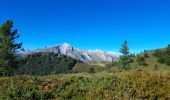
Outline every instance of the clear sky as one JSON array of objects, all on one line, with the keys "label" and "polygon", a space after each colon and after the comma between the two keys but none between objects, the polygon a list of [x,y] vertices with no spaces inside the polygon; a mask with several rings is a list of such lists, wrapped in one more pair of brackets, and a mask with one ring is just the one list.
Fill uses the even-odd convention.
[{"label": "clear sky", "polygon": [[44,47],[66,42],[76,47],[84,49],[100,49],[108,51],[113,51],[118,52],[122,41],[126,39],[128,41],[131,52],[138,52],[144,50],[159,48],[164,47],[170,43],[170,0],[0,0],[0,23],[1,23],[10,18],[14,21],[15,28],[19,30],[20,37],[19,41],[23,41],[23,47],[27,49],[32,49]]}]

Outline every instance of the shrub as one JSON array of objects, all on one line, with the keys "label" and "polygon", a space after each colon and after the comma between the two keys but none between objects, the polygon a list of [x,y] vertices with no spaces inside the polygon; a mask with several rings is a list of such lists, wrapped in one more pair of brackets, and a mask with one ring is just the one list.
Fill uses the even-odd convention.
[{"label": "shrub", "polygon": [[170,56],[166,56],[164,61],[166,65],[170,65]]},{"label": "shrub", "polygon": [[94,72],[92,73],[96,72],[99,72],[105,69],[104,68],[103,66],[96,65],[92,65],[84,63],[78,63],[80,64],[76,64],[73,68],[73,72],[76,73],[83,73],[81,72],[91,73]]},{"label": "shrub", "polygon": [[162,55],[162,51],[159,49],[155,50],[156,51],[152,54],[156,57],[158,57]]},{"label": "shrub", "polygon": [[93,67],[90,67],[89,73],[95,73],[95,72]]},{"label": "shrub", "polygon": [[114,62],[112,62],[105,65],[105,69],[108,70],[106,69],[111,69],[113,67],[117,67],[118,66],[118,62],[116,61]]},{"label": "shrub", "polygon": [[154,70],[157,71],[158,69],[158,65],[156,63],[154,66]]},{"label": "shrub", "polygon": [[149,54],[145,52],[144,54],[144,58],[149,58],[150,57]]},{"label": "shrub", "polygon": [[138,64],[143,66],[147,66],[147,64],[144,57],[142,57],[138,56],[136,60]]},{"label": "shrub", "polygon": [[163,64],[165,62],[164,59],[165,61],[164,57],[160,56],[159,58],[158,56],[158,62]]}]

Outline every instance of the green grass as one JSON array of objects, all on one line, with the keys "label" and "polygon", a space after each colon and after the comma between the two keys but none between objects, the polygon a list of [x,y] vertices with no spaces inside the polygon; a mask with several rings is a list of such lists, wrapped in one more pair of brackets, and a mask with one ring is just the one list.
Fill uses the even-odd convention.
[{"label": "green grass", "polygon": [[106,99],[104,100],[113,99],[119,100],[126,99],[148,99],[152,100],[157,97],[160,99],[170,99],[170,72],[150,71],[151,72],[143,71],[121,71],[123,72],[116,71],[118,72],[110,73],[102,73],[90,74],[86,73],[74,74],[66,74],[47,76],[42,77],[28,76],[3,77],[0,78],[0,100],[28,100],[30,99],[35,100],[54,99],[61,100],[65,99],[84,100],[99,100]]}]

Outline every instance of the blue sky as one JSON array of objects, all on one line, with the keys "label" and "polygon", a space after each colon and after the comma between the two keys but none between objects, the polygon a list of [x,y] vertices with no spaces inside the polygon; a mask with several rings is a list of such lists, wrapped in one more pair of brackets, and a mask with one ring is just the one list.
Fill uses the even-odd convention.
[{"label": "blue sky", "polygon": [[0,0],[0,23],[1,23],[10,18],[14,21],[15,28],[17,28],[20,35],[21,36],[19,40],[23,42],[23,47],[27,49],[34,49],[66,42],[71,44],[76,47],[84,49],[100,49],[108,51],[113,51],[118,52],[121,45],[122,41],[126,39],[128,41],[131,52],[138,52],[144,50],[159,48],[167,46],[170,42],[170,0]]}]

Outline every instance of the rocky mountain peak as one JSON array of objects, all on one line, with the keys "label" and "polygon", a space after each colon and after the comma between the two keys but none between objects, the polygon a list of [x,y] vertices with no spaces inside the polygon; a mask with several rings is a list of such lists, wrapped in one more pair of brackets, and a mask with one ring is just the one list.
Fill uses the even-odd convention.
[{"label": "rocky mountain peak", "polygon": [[106,52],[98,49],[94,50],[84,50],[76,48],[75,48],[71,45],[68,43],[62,43],[64,44],[60,44],[55,46],[50,46],[46,48],[38,49],[32,51],[24,52],[23,52],[19,54],[25,55],[33,53],[42,52],[53,52],[59,54],[61,54],[69,56],[78,60],[80,60],[84,62],[100,61],[103,61],[110,62],[114,61],[118,59],[117,55],[113,52]]}]

